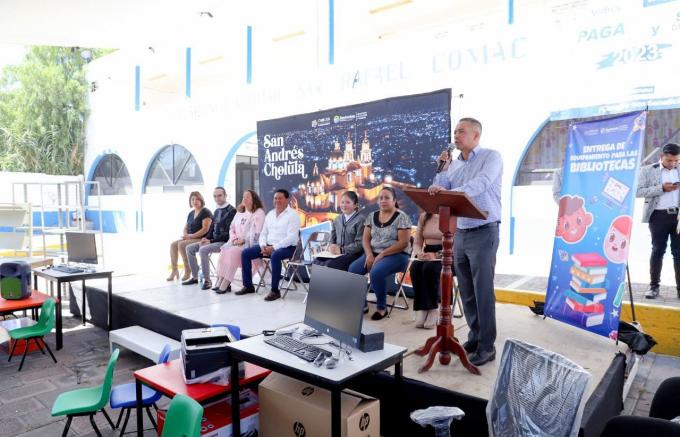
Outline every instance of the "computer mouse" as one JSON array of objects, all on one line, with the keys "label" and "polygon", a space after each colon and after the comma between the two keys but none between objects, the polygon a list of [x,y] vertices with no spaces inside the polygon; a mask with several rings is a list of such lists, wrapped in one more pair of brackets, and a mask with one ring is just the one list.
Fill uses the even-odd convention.
[{"label": "computer mouse", "polygon": [[321,367],[324,363],[325,359],[325,355],[322,351],[317,357],[313,362],[313,364],[317,367]]},{"label": "computer mouse", "polygon": [[338,362],[338,358],[332,357],[330,357],[326,359],[325,363],[325,367],[328,369],[333,369],[337,367]]}]

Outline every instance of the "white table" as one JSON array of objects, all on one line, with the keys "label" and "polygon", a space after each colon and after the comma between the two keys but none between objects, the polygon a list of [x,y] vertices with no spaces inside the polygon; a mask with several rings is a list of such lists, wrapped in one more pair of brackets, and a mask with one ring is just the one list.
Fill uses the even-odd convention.
[{"label": "white table", "polygon": [[[383,350],[364,353],[357,349],[351,348],[351,361],[345,355],[333,370],[323,367],[316,367],[313,363],[305,361],[290,353],[279,349],[264,342],[265,336],[259,335],[240,341],[228,344],[228,348],[231,355],[231,387],[232,405],[238,405],[239,384],[238,365],[239,361],[246,361],[299,380],[316,385],[331,392],[331,424],[332,436],[340,437],[341,433],[340,401],[341,397],[341,391],[354,379],[364,374],[383,370],[394,365],[396,380],[402,380],[402,360],[407,348],[386,343]],[[338,351],[335,347],[322,344],[332,340],[328,337],[324,336],[305,340],[306,343],[317,345],[321,348],[329,351]],[[240,435],[240,418],[238,409],[232,410],[233,435]],[[305,325],[299,323],[297,332],[301,332]]]}]

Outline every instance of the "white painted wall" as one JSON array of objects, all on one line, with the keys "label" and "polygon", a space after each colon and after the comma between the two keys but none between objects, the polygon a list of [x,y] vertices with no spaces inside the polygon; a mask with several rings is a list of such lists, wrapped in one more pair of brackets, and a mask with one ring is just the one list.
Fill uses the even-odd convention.
[{"label": "white painted wall", "polygon": [[[168,230],[155,225],[159,234],[180,226],[187,211],[185,195],[166,196],[152,201],[140,196],[145,171],[154,154],[164,145],[178,143],[192,151],[204,175],[206,198],[218,180],[219,171],[231,146],[246,133],[254,131],[257,121],[394,96],[453,88],[452,119],[473,115],[484,123],[483,145],[500,150],[504,159],[502,240],[497,271],[504,273],[547,275],[556,210],[548,186],[511,187],[514,174],[527,144],[538,127],[555,111],[598,105],[602,114],[626,110],[617,103],[665,99],[676,105],[680,84],[676,79],[680,56],[680,2],[670,2],[645,8],[640,0],[576,2],[561,9],[549,2],[519,3],[514,24],[508,25],[503,13],[477,19],[466,17],[403,34],[389,35],[375,43],[367,42],[358,48],[343,43],[343,32],[351,32],[351,22],[338,11],[336,55],[336,65],[327,65],[317,49],[311,53],[319,63],[296,63],[306,55],[296,45],[278,45],[262,37],[254,47],[253,84],[245,84],[245,56],[242,50],[227,53],[222,61],[200,63],[210,57],[211,49],[194,48],[192,98],[184,97],[184,49],[157,49],[154,55],[147,51],[121,50],[91,64],[89,77],[99,85],[91,97],[92,112],[88,122],[86,170],[100,153],[116,152],[129,168],[136,195],[129,197],[130,209],[144,208],[146,218],[153,214],[146,207],[164,208]],[[635,227],[630,267],[635,280],[646,281],[647,227]],[[140,65],[142,73],[142,110],[134,111],[134,65]],[[225,183],[232,201],[236,198],[233,163],[229,166]],[[511,214],[516,220],[515,255],[509,255],[509,226]],[[257,148],[250,144],[238,153],[254,156]],[[637,204],[636,218],[642,211]],[[638,86],[648,90],[642,95]],[[514,204],[510,209],[511,192]]]}]

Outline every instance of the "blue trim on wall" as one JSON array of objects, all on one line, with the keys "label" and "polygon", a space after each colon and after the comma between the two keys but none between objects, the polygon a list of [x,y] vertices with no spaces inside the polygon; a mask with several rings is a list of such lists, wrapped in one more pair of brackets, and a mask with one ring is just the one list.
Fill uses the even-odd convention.
[{"label": "blue trim on wall", "polygon": [[253,50],[252,43],[252,26],[247,26],[246,57],[246,83],[251,85],[252,81],[252,48]]},{"label": "blue trim on wall", "polygon": [[34,227],[40,227],[43,222],[43,216],[44,218],[44,226],[51,227],[55,227],[60,225],[60,221],[59,217],[61,216],[61,225],[68,222],[68,215],[66,211],[44,211],[43,213],[39,212],[33,212],[32,214]]},{"label": "blue trim on wall", "polygon": [[675,0],[644,0],[643,5],[643,7],[647,7],[654,6],[661,4],[677,1]]},{"label": "blue trim on wall", "polygon": [[514,23],[514,0],[508,0],[508,24],[511,25]]},{"label": "blue trim on wall", "polygon": [[511,216],[510,219],[510,230],[509,249],[509,253],[512,254],[514,253],[515,227],[515,217]]},{"label": "blue trim on wall", "polygon": [[191,54],[192,49],[189,47],[186,48],[185,71],[185,96],[190,99],[191,96]]},{"label": "blue trim on wall", "polygon": [[[86,182],[94,181],[94,173],[100,162],[103,158],[109,155],[114,155],[121,159],[121,160],[127,169],[127,165],[118,152],[114,150],[113,151],[109,149],[110,150],[103,151],[95,158],[90,168],[89,169],[87,178]],[[85,190],[85,204],[88,205],[89,194],[89,190]],[[132,188],[134,191],[134,183],[132,183]]]},{"label": "blue trim on wall", "polygon": [[334,0],[329,0],[329,57],[328,61],[330,65],[334,65],[334,34],[335,30],[334,25]]},{"label": "blue trim on wall", "polygon": [[135,106],[135,111],[140,111],[141,101],[141,69],[139,65],[135,65],[135,88],[134,90],[135,94],[135,98],[134,102]]},{"label": "blue trim on wall", "polygon": [[[92,181],[93,179],[94,173],[101,160],[110,153],[102,152],[95,158],[90,168],[89,167],[88,175],[86,181]],[[89,195],[89,189],[85,189],[84,197],[84,201],[85,205],[88,205]]]},{"label": "blue trim on wall", "polygon": [[140,198],[139,213],[139,221],[138,230],[142,232],[144,231],[143,197],[144,197],[147,180],[149,176],[151,167],[155,159],[166,147],[173,146],[180,146],[187,150],[191,155],[195,157],[195,154],[191,152],[190,148],[178,143],[174,142],[172,143],[163,145],[153,154],[147,165],[144,173],[143,180],[141,186]]},{"label": "blue trim on wall", "polygon": [[234,144],[229,150],[220,170],[216,186],[224,186],[225,176],[230,163],[233,159],[241,145],[257,133],[255,130],[244,135],[234,143]]},{"label": "blue trim on wall", "polygon": [[157,149],[156,151],[148,162],[146,167],[142,181],[141,187],[141,191],[140,195],[143,196],[145,193],[145,188],[151,167],[155,159],[160,153],[162,150],[169,146],[174,145],[172,144],[166,144]]},{"label": "blue trim on wall", "polygon": [[[106,210],[102,210],[103,232],[106,233],[119,233],[122,229],[117,225],[120,223],[126,224],[126,211]],[[97,230],[101,229],[99,221],[99,211],[85,211],[85,217],[87,221],[92,223],[93,229]]]},{"label": "blue trim on wall", "polygon": [[538,128],[527,143],[519,159],[516,164],[512,180],[509,205],[510,209],[510,239],[509,254],[514,254],[515,226],[515,218],[513,215],[513,193],[516,181],[518,177],[520,168],[525,156],[528,152],[529,148],[537,136],[550,121],[548,117]]},{"label": "blue trim on wall", "polygon": [[164,148],[172,144],[166,144],[158,149],[152,156],[147,165],[144,174],[141,186],[141,190],[139,200],[139,222],[136,229],[140,232],[144,232],[143,209],[143,201],[147,179],[148,179],[151,167],[155,159],[160,153]]}]

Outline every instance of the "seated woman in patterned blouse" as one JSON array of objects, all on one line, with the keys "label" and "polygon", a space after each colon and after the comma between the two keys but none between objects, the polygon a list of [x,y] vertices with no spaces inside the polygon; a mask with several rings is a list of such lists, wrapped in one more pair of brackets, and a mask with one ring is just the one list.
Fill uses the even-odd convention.
[{"label": "seated woman in patterned blouse", "polygon": [[[380,320],[387,315],[386,302],[386,278],[392,274],[404,271],[409,261],[408,247],[411,229],[411,221],[407,214],[400,210],[397,203],[395,190],[391,187],[385,187],[380,191],[378,200],[379,210],[368,215],[365,221],[363,236],[364,254],[352,263],[349,268],[349,272],[360,274],[370,273],[371,287],[377,298],[377,311],[371,316],[371,320]],[[364,311],[368,311],[367,305]]]}]

